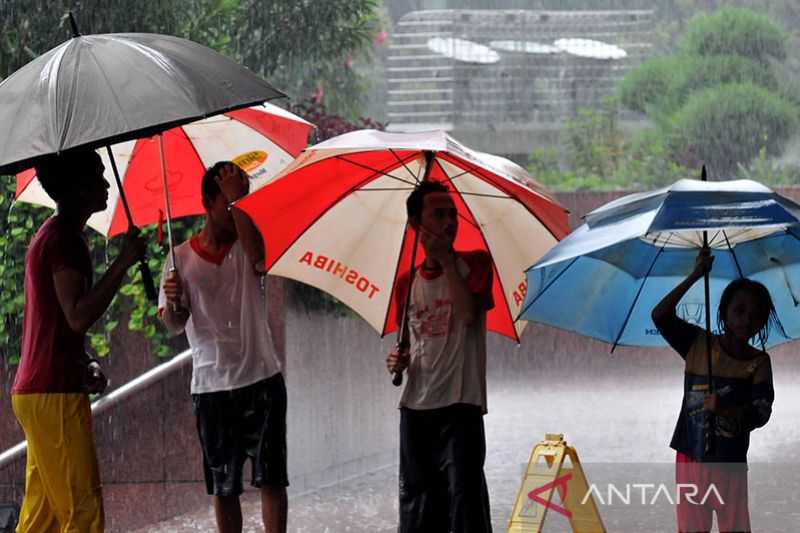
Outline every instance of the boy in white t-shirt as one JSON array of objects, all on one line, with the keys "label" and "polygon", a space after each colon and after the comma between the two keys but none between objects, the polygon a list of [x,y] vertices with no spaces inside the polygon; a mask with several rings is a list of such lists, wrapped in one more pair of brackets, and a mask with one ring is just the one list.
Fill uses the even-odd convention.
[{"label": "boy in white t-shirt", "polygon": [[[393,373],[408,369],[407,383],[401,398],[400,444],[399,533],[447,532],[460,533],[491,533],[488,492],[484,478],[485,442],[483,415],[486,411],[486,312],[492,308],[492,263],[489,255],[483,251],[457,252],[452,248],[459,224],[456,207],[446,187],[441,183],[425,181],[414,190],[407,200],[408,223],[417,231],[426,256],[412,282],[407,331],[400,346],[410,346],[410,351],[394,351],[387,357],[387,369]],[[409,286],[407,276],[400,279],[396,293],[397,323],[399,328]]]},{"label": "boy in white t-shirt", "polygon": [[203,451],[204,473],[208,494],[213,496],[217,525],[221,533],[242,531],[242,517],[239,497],[243,490],[243,464],[249,456],[252,465],[251,484],[260,489],[265,530],[274,533],[285,533],[287,521],[286,391],[282,373],[284,363],[276,354],[268,325],[263,268],[263,240],[247,215],[230,205],[249,191],[249,176],[232,162],[219,162],[206,171],[202,179],[202,198],[206,213],[205,225],[198,234],[175,248],[177,270],[168,259],[165,265],[158,314],[173,333],[185,330],[192,352],[193,366],[191,390],[199,437]]}]

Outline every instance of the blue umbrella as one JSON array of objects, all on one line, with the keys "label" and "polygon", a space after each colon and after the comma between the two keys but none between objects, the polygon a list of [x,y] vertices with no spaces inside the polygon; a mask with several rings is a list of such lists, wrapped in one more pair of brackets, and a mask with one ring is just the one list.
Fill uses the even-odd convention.
[{"label": "blue umbrella", "polygon": [[678,315],[687,321],[706,328],[706,308],[717,309],[722,292],[729,282],[740,277],[747,277],[762,283],[768,288],[789,339],[777,334],[770,335],[768,346],[800,336],[800,320],[795,320],[800,294],[800,206],[753,180],[711,182],[685,179],[660,190],[630,195],[609,203],[586,215],[584,224],[560,242],[527,271],[527,293],[519,318],[551,325],[617,345],[644,346],[662,346],[667,345],[649,316],[653,307],[690,272],[705,236],[715,258],[709,281],[709,306],[701,284],[696,284],[679,303]]}]

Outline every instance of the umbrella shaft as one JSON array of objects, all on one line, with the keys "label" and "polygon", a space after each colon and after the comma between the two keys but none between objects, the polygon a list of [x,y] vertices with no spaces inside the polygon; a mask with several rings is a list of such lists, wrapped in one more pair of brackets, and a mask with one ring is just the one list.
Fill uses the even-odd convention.
[{"label": "umbrella shaft", "polygon": [[[706,342],[707,360],[708,382],[708,393],[713,394],[711,342],[712,342],[711,327],[710,292],[710,271],[704,272],[704,293],[705,315],[705,328]],[[708,250],[707,232],[703,231],[703,249]]]},{"label": "umbrella shaft", "polygon": [[110,145],[106,146],[108,156],[112,169],[113,174],[118,188],[119,196],[124,208],[129,226],[133,226],[133,221],[131,213],[119,174]]},{"label": "umbrella shaft", "polygon": [[165,155],[163,139],[163,133],[159,135],[159,142],[162,176],[164,195],[167,227],[168,241],[172,261],[173,269],[177,268],[171,224],[171,213],[169,193],[167,176],[165,159]]}]

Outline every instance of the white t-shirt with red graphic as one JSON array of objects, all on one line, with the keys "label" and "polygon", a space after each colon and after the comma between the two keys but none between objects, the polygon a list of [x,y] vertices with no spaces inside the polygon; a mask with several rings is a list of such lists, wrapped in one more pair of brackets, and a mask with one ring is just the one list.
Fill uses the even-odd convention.
[{"label": "white t-shirt with red graphic", "polygon": [[[267,306],[263,276],[257,275],[240,242],[236,240],[229,249],[218,256],[210,255],[200,244],[196,236],[175,248],[176,261],[183,286],[183,306],[191,312],[185,330],[192,353],[193,365],[191,388],[193,394],[237,389],[252,384],[281,372],[284,364],[276,355],[267,319]],[[166,306],[166,298],[162,285],[159,297],[159,310]],[[165,263],[162,281],[173,264],[170,258]]]},{"label": "white t-shirt with red graphic", "polygon": [[[478,405],[487,413],[486,388],[486,312],[493,307],[492,294],[492,264],[489,254],[478,252],[457,252],[456,266],[471,292],[476,295],[480,312],[472,324],[457,320],[453,313],[453,303],[447,279],[442,272],[429,273],[417,268],[412,288],[409,319],[410,345],[410,360],[407,372],[407,382],[399,406],[419,410],[440,408],[459,403]],[[408,282],[407,276],[400,280],[396,293],[398,314],[396,323],[400,324]]]}]

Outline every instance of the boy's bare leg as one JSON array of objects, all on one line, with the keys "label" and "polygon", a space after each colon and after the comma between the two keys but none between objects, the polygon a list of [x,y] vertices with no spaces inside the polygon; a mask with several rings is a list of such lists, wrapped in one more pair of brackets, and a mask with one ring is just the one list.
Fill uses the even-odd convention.
[{"label": "boy's bare leg", "polygon": [[214,496],[213,500],[217,526],[219,533],[242,533],[242,515],[240,501],[238,496]]},{"label": "boy's bare leg", "polygon": [[286,487],[263,487],[260,489],[262,505],[262,517],[266,533],[286,533],[287,529],[287,524],[288,502]]}]

